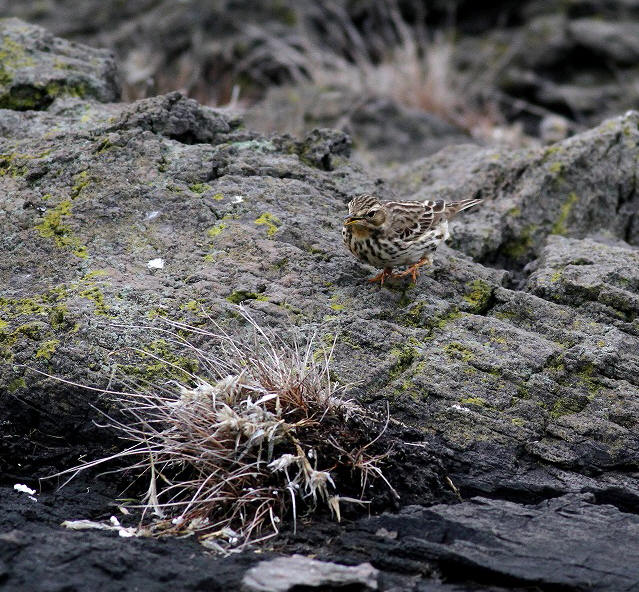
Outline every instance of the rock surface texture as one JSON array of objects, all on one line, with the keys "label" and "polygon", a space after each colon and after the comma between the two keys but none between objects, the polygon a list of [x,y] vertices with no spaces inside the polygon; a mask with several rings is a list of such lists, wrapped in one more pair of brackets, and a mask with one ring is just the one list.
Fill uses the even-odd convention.
[{"label": "rock surface texture", "polygon": [[[103,102],[117,97],[110,58],[83,47],[70,49],[41,30],[10,19],[0,24],[4,43],[31,31],[23,49],[35,63],[16,66],[15,79],[40,81],[34,39],[43,39],[74,63],[58,88],[69,88],[83,75],[82,91],[51,97],[27,110],[15,103],[0,111],[0,417],[0,583],[6,590],[169,590],[238,590],[245,572],[257,562],[300,553],[343,565],[369,563],[378,571],[377,589],[398,591],[543,590],[635,590],[638,582],[639,505],[639,224],[636,170],[639,154],[639,114],[631,112],[549,148],[508,151],[460,144],[413,162],[383,180],[349,160],[350,138],[342,132],[320,128],[301,138],[259,135],[231,113],[204,107],[176,92],[128,104]],[[321,519],[277,540],[265,550],[218,558],[190,540],[123,539],[112,533],[63,531],[58,525],[65,519],[107,519],[116,512],[117,483],[86,477],[55,493],[47,481],[35,501],[12,487],[67,468],[85,456],[112,452],[114,441],[91,421],[106,404],[99,394],[48,378],[38,371],[103,390],[119,380],[168,381],[175,366],[198,371],[189,355],[174,349],[164,333],[163,318],[205,325],[211,317],[231,332],[242,330],[234,308],[240,302],[285,339],[297,331],[318,331],[318,348],[335,343],[333,374],[342,384],[357,381],[349,395],[403,423],[411,446],[425,450],[435,461],[427,465],[395,454],[389,477],[407,506],[368,518],[354,517],[343,526]],[[465,198],[479,191],[486,201],[480,208],[462,215],[451,225],[452,239],[414,286],[397,281],[381,289],[365,282],[372,272],[355,261],[341,244],[340,230],[349,198],[366,191],[390,198]],[[140,348],[174,363],[170,368],[134,353]],[[450,492],[423,484],[450,483]]]}]

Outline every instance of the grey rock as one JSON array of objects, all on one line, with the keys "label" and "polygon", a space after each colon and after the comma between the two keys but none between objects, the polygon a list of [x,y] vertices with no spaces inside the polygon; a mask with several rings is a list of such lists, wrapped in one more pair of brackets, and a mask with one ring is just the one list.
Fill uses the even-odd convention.
[{"label": "grey rock", "polygon": [[348,88],[335,85],[328,88],[310,84],[301,84],[294,86],[276,87],[269,90],[264,99],[247,111],[245,118],[246,124],[252,128],[268,133],[285,131],[301,137],[316,127],[328,127],[343,130],[351,136],[355,149],[355,156],[375,169],[431,155],[449,145],[469,142],[469,136],[465,131],[435,115],[416,108],[410,108],[388,98],[376,97],[373,91],[362,93]]},{"label": "grey rock", "polygon": [[584,18],[571,21],[568,28],[568,32],[579,44],[598,56],[624,66],[635,65],[639,57],[639,23],[633,22],[612,22],[594,18]]},{"label": "grey rock", "polygon": [[91,98],[105,102],[117,100],[120,95],[114,58],[110,51],[91,48],[55,37],[43,28],[29,24],[14,18],[0,19],[0,108],[18,109],[22,110],[47,108],[57,97],[68,96]]},{"label": "grey rock", "polygon": [[[396,532],[405,515],[381,520],[342,557],[337,546],[320,558],[349,564],[370,561],[380,572],[380,588],[455,590],[455,583],[433,581],[448,566],[463,566],[462,590],[492,585],[585,587],[584,549],[604,543],[592,575],[599,589],[617,590],[635,575],[632,567],[608,569],[613,539],[633,541],[639,490],[639,359],[637,250],[639,235],[636,165],[639,155],[639,114],[632,112],[550,147],[512,151],[467,145],[455,146],[401,167],[388,181],[375,179],[349,158],[350,139],[344,132],[317,128],[302,139],[250,131],[231,111],[207,108],[174,93],[129,104],[105,103],[60,96],[43,111],[0,110],[0,273],[0,423],[0,473],[7,486],[48,474],[112,450],[113,441],[93,422],[94,408],[110,411],[106,398],[46,377],[52,375],[99,389],[143,382],[164,384],[181,376],[176,367],[198,372],[193,356],[170,343],[162,317],[198,325],[214,320],[240,338],[246,328],[237,320],[236,304],[242,301],[258,321],[284,338],[317,332],[318,351],[335,340],[332,376],[343,384],[356,382],[349,394],[373,411],[391,412],[391,428],[408,440],[387,457],[388,473],[404,504],[437,505],[436,509],[416,509],[415,536],[393,556],[387,550],[398,541],[384,534],[382,547],[367,545],[377,531]],[[365,282],[371,271],[353,259],[341,243],[340,230],[348,199],[360,192],[376,192],[384,197],[457,199],[481,193],[485,204],[454,221],[451,246],[443,246],[416,286],[392,281],[381,289]],[[26,509],[13,500],[11,514],[0,514],[4,530],[27,526],[56,508],[39,503]],[[288,546],[286,553],[302,551],[305,536],[323,541],[352,536],[340,526],[320,521]],[[0,557],[9,573],[1,577],[22,585],[31,574],[29,549],[14,562],[8,553]],[[530,514],[536,554],[526,556],[522,525]],[[456,488],[462,498],[478,495],[496,499],[445,506]],[[174,559],[161,578],[183,569],[189,559]],[[174,365],[150,363],[136,348],[163,357]],[[75,539],[65,536],[64,551],[53,561],[66,562]],[[115,570],[135,582],[137,567],[128,563]],[[554,564],[539,541],[553,537]],[[165,268],[149,270],[146,263],[161,256]],[[574,556],[559,538],[563,531],[575,545]],[[578,518],[571,520],[559,506],[563,499]],[[139,557],[156,557],[138,540]],[[378,507],[393,508],[381,498]]]},{"label": "grey rock", "polygon": [[528,277],[526,290],[548,300],[568,304],[590,317],[617,327],[630,334],[639,334],[639,325],[637,321],[639,314],[639,249],[621,241],[607,242],[591,239],[577,240],[556,236],[550,238],[540,257],[535,271]]},{"label": "grey rock", "polygon": [[354,566],[345,566],[334,563],[315,560],[299,555],[294,555],[290,557],[283,557],[261,562],[248,570],[243,577],[242,586],[246,592],[285,592],[302,587],[310,589],[315,588],[324,590],[328,588],[338,590],[342,588],[368,590],[378,590],[377,579],[378,571],[367,563]]},{"label": "grey rock", "polygon": [[[639,533],[639,518],[634,514],[623,513],[613,506],[596,504],[593,495],[565,495],[532,505],[476,497],[461,504],[434,506],[426,509],[418,506],[407,507],[396,515],[385,515],[355,524],[333,543],[332,553],[339,553],[353,561],[358,560],[365,540],[368,547],[368,556],[374,557],[377,564],[389,570],[403,560],[408,572],[426,572],[437,564],[440,577],[450,584],[461,580],[499,584],[512,590],[524,590],[534,586],[572,590],[634,590],[639,579],[637,548]],[[323,557],[329,548],[323,545],[320,553]]]}]

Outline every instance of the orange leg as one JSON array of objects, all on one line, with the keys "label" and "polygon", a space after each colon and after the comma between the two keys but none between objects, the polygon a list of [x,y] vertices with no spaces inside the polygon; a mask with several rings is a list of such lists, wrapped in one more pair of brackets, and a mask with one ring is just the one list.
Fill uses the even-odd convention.
[{"label": "orange leg", "polygon": [[431,260],[430,257],[426,256],[416,263],[404,271],[394,275],[393,277],[403,277],[411,274],[413,284],[416,283],[418,275],[418,268],[423,265],[427,264],[431,264]]},{"label": "orange leg", "polygon": [[392,267],[385,267],[378,275],[368,280],[370,282],[375,282],[379,281],[381,286],[383,286],[385,280],[389,277],[393,277],[392,271]]}]

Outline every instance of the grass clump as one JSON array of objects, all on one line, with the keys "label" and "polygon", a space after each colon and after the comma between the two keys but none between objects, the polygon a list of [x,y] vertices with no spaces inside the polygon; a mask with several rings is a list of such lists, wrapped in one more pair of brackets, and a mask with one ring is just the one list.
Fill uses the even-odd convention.
[{"label": "grass clump", "polygon": [[[343,397],[343,389],[329,377],[330,352],[320,360],[314,359],[312,338],[306,347],[288,345],[263,329],[240,307],[242,319],[248,323],[250,337],[241,340],[230,336],[215,324],[217,333],[172,322],[174,339],[198,358],[202,376],[186,373],[182,382],[173,380],[163,385],[144,384],[127,392],[109,393],[125,419],[108,416],[108,426],[119,431],[122,438],[131,444],[123,452],[64,471],[72,474],[110,460],[127,461],[128,466],[120,469],[145,479],[146,491],[138,503],[143,512],[138,534],[150,536],[198,534],[210,549],[223,550],[274,537],[287,520],[295,527],[298,516],[324,506],[339,520],[343,502],[368,503],[362,496],[374,480],[396,495],[379,467],[385,453],[374,455],[371,451],[379,437],[369,441],[372,428],[386,429],[382,421],[366,416],[362,409]],[[180,337],[187,331],[214,344],[216,353],[208,353]]]}]

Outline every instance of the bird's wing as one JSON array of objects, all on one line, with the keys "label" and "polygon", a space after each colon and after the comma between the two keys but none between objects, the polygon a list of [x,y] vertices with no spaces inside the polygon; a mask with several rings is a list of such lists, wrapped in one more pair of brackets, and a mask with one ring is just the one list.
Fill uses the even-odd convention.
[{"label": "bird's wing", "polygon": [[389,202],[385,204],[392,212],[391,230],[400,238],[407,241],[414,240],[430,230],[446,218],[446,204],[443,200],[433,201],[428,200],[421,202]]}]

